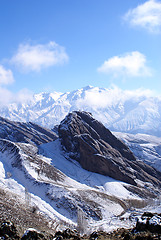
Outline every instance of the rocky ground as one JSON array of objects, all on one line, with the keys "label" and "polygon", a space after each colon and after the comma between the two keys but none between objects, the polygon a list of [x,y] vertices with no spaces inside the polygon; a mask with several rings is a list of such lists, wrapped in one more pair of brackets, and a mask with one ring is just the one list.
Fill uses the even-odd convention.
[{"label": "rocky ground", "polygon": [[147,212],[145,212],[141,217],[140,219],[137,219],[136,226],[132,229],[124,229],[122,228],[115,231],[111,233],[99,232],[94,232],[88,236],[87,235],[81,236],[80,235],[77,230],[73,230],[67,229],[63,231],[58,231],[52,234],[48,232],[35,230],[34,228],[30,228],[23,233],[25,234],[20,234],[19,229],[15,224],[8,220],[5,221],[1,219],[0,222],[0,239],[4,239],[8,240],[12,239],[19,240],[40,240],[38,239],[47,240],[54,240],[52,239],[59,240],[67,239],[76,240],[118,240],[116,239],[125,240],[138,240],[143,239],[148,240],[155,239],[153,240],[161,239],[161,214],[155,214]]}]

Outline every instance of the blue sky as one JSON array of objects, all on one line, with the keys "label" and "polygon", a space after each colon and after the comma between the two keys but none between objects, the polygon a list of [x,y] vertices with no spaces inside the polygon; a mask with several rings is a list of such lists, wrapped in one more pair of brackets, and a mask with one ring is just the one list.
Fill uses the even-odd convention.
[{"label": "blue sky", "polygon": [[140,0],[122,0],[57,0],[0,0],[0,90],[0,94],[10,98],[14,94],[31,92],[36,93],[43,91],[59,91],[63,92],[70,91],[89,85],[108,88],[115,85],[122,89],[126,89],[133,90],[139,88],[144,88],[153,90],[160,94],[161,88],[161,1],[153,0],[144,1]]}]

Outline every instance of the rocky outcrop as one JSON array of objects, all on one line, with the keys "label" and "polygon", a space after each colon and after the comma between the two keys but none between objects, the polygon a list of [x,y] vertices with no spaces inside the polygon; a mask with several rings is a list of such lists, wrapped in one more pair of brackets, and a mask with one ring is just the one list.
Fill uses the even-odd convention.
[{"label": "rocky outcrop", "polygon": [[68,115],[60,124],[58,128],[59,137],[60,137],[62,146],[69,156],[70,157],[78,161],[84,169],[94,172],[109,176],[115,179],[123,181],[131,184],[136,185],[135,179],[141,180],[145,182],[150,182],[156,185],[161,185],[160,179],[161,181],[160,173],[151,167],[147,165],[141,161],[138,161],[130,150],[123,142],[118,139],[102,124],[93,118],[90,113],[78,111],[74,111]]},{"label": "rocky outcrop", "polygon": [[[83,239],[92,240],[102,239],[107,240],[114,240],[118,239],[123,240],[142,240],[140,239],[149,240],[157,240],[161,239],[161,231],[160,222],[149,223],[149,222],[153,222],[152,218],[157,217],[159,219],[160,215],[150,213],[146,213],[142,215],[143,222],[141,223],[140,224],[138,220],[135,228],[131,229],[127,229],[121,228],[109,233],[103,232],[101,231],[93,232],[89,235],[80,236],[80,235],[76,230],[66,229],[63,231],[59,231],[57,232],[53,235],[49,233],[45,232],[47,231],[40,232],[34,229],[29,228],[28,231],[27,229],[21,238],[18,234],[17,227],[12,222],[6,221],[0,223],[0,239],[11,240],[11,239],[16,240],[54,240],[52,239],[59,240],[67,239],[74,240],[85,240]],[[149,215],[147,220],[145,222],[145,214]]]},{"label": "rocky outcrop", "polygon": [[148,231],[153,233],[157,233],[161,234],[161,214],[154,213],[148,212],[144,212],[144,214],[140,217],[137,219],[137,221],[136,225],[135,230],[139,232]]},{"label": "rocky outcrop", "polygon": [[1,223],[0,224],[0,239],[13,239],[18,240],[21,238],[18,236],[18,232],[15,226],[12,222],[8,221],[6,221]]},{"label": "rocky outcrop", "polygon": [[16,227],[15,224],[9,221],[4,221],[0,223],[0,239],[11,240],[11,239],[16,240],[52,240],[54,235],[48,234],[44,232],[43,233],[31,228],[27,229],[21,238],[20,235],[17,229],[17,225]]},{"label": "rocky outcrop", "polygon": [[17,122],[11,121],[4,118],[0,117],[0,138],[9,140],[13,142],[14,142],[34,143],[38,145],[42,143],[46,143],[52,141],[54,141],[57,137],[57,135],[52,131],[42,127],[36,124],[29,122],[30,123]]}]

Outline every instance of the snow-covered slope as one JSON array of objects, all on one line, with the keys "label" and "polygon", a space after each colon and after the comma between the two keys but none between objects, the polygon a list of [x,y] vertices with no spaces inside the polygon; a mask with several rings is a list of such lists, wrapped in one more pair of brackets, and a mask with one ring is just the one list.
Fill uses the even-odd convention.
[{"label": "snow-covered slope", "polygon": [[[9,136],[5,135],[5,139],[0,138],[0,216],[17,222],[21,221],[20,226],[29,227],[27,224],[30,223],[30,227],[34,227],[38,225],[41,230],[47,227],[50,230],[57,228],[61,229],[69,227],[74,228],[76,227],[83,232],[98,230],[103,230],[110,231],[119,227],[128,227],[136,223],[132,217],[136,214],[141,214],[149,208],[149,205],[157,211],[155,204],[161,204],[155,201],[160,195],[160,185],[148,178],[144,182],[144,178],[140,178],[140,172],[137,173],[137,168],[133,169],[127,169],[127,171],[135,171],[134,175],[136,184],[132,185],[97,173],[88,171],[82,168],[78,161],[72,159],[68,153],[63,150],[62,144],[59,138],[48,139],[51,133],[47,129],[43,129],[37,125],[12,122],[1,118],[1,129],[0,136],[3,137],[2,133],[7,132]],[[19,130],[25,137],[18,142],[17,136],[11,133]],[[157,148],[158,154],[160,147],[159,138],[155,137],[152,142]],[[125,135],[125,139],[129,145],[131,139],[130,135]],[[140,143],[147,143],[148,140],[144,138]],[[132,160],[134,167],[136,159]],[[31,220],[24,221],[27,217]],[[157,180],[159,184],[160,174]],[[79,123],[81,130],[83,126]],[[123,161],[121,157],[117,160]],[[86,124],[87,129],[91,128]],[[40,141],[37,143],[37,136]],[[92,123],[97,122],[92,119]],[[46,141],[42,140],[47,137]],[[151,170],[155,173],[155,169]],[[147,176],[151,172],[147,172]],[[110,152],[112,153],[111,147]],[[85,115],[90,115],[83,113]]]},{"label": "snow-covered slope", "polygon": [[63,93],[42,93],[34,95],[28,102],[22,103],[13,103],[7,106],[0,107],[0,115],[11,120],[20,121],[31,121],[49,128],[53,128],[57,124],[70,112],[74,110],[82,110],[91,112],[95,118],[103,123],[108,128],[113,131],[133,133],[144,133],[152,135],[161,136],[161,97],[153,97],[145,91],[138,90],[134,91],[124,91],[117,88],[108,89],[89,86],[72,92]]},{"label": "snow-covered slope", "polygon": [[[140,187],[135,187],[125,183],[117,181],[111,178],[87,171],[81,168],[78,163],[70,159],[66,159],[61,149],[59,138],[53,142],[41,145],[39,151],[41,155],[37,154],[37,147],[26,143],[16,143],[6,140],[0,140],[0,195],[2,190],[9,194],[11,199],[16,195],[16,203],[18,202],[19,206],[24,205],[31,210],[35,205],[37,209],[37,216],[43,216],[47,218],[49,227],[53,227],[53,224],[58,225],[60,229],[65,228],[69,226],[74,228],[77,227],[77,219],[78,211],[82,213],[81,217],[85,222],[84,231],[90,230],[102,229],[109,231],[119,227],[126,227],[135,223],[128,219],[130,213],[128,209],[132,206],[139,207],[145,206],[145,200],[152,190],[152,194],[157,190],[150,186],[150,192],[148,189],[148,184],[142,182]],[[122,216],[125,216],[125,221],[121,221]],[[144,197],[139,194],[144,192],[145,195]],[[146,189],[144,190],[144,184],[146,184]]]},{"label": "snow-covered slope", "polygon": [[[28,197],[30,195],[28,205],[32,206],[36,205],[38,207],[38,211],[59,224],[64,222],[64,227],[68,224],[76,227],[77,217],[77,208],[82,208],[87,215],[92,225],[95,221],[108,219],[115,215],[120,215],[124,210],[124,206],[123,201],[119,203],[118,199],[110,199],[108,194],[113,195],[114,192],[113,187],[114,185],[118,190],[117,195],[120,192],[122,198],[138,198],[135,196],[130,194],[123,185],[122,183],[116,182],[112,179],[99,176],[94,176],[90,177],[90,173],[73,164],[65,159],[64,158],[59,151],[59,142],[52,143],[52,145],[41,146],[44,151],[48,149],[50,150],[53,145],[54,149],[54,159],[56,155],[56,161],[36,154],[37,150],[33,145],[25,144],[16,144],[6,140],[1,140],[0,143],[0,188],[11,193],[18,194],[20,203],[25,203],[26,199],[26,192]],[[62,165],[62,170],[67,169],[70,173],[71,177],[69,177],[54,167],[53,166],[57,162]],[[82,175],[83,175],[80,182],[72,176],[72,171],[71,170],[74,166],[74,176],[76,177],[81,170]],[[96,188],[95,184],[99,186]]]},{"label": "snow-covered slope", "polygon": [[115,132],[114,135],[124,141],[125,143],[131,150],[137,158],[143,161],[147,164],[153,167],[161,172],[161,139],[160,137],[152,136],[144,134],[131,134]]}]

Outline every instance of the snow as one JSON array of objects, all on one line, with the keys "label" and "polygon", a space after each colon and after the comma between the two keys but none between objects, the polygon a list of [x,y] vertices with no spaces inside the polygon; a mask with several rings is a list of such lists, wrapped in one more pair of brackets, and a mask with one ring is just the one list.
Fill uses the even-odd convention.
[{"label": "snow", "polygon": [[[161,217],[157,215],[155,215],[151,218],[150,219],[148,222],[149,222],[149,225],[153,225],[158,226],[156,225],[161,225]],[[144,218],[139,217],[138,220],[140,223],[144,224],[148,223],[147,222],[148,217],[144,217]]]},{"label": "snow", "polygon": [[119,198],[125,199],[134,198],[134,195],[130,195],[128,190],[124,187],[126,184],[123,185],[121,182],[117,182],[115,181],[113,182],[109,182],[105,183],[104,187],[106,192],[111,195],[115,196]]},{"label": "snow", "polygon": [[161,136],[161,124],[160,120],[161,116],[161,97],[153,97],[153,95],[146,91],[140,89],[133,91],[124,91],[115,87],[110,89],[88,86],[71,92],[61,93],[54,92],[52,93],[43,93],[35,94],[28,102],[22,103],[13,103],[0,109],[0,115],[11,120],[20,121],[31,121],[49,128],[53,128],[55,125],[60,123],[68,113],[74,110],[84,110],[92,113],[95,118],[103,123],[108,128],[113,131],[127,132],[132,133],[144,133],[152,135]]},{"label": "snow", "polygon": [[[84,170],[77,161],[71,160],[68,156],[63,153],[59,139],[39,146],[39,154],[37,154],[37,147],[29,144],[17,143],[13,143],[9,141],[0,140],[0,148],[2,143],[4,144],[3,149],[0,153],[0,188],[12,194],[16,194],[19,199],[22,203],[26,203],[26,192],[29,193],[31,206],[38,206],[38,211],[43,215],[49,218],[49,222],[52,221],[60,223],[63,221],[73,227],[77,227],[77,206],[87,209],[85,214],[89,217],[87,225],[89,229],[111,231],[120,227],[131,227],[136,222],[130,220],[129,217],[132,213],[132,209],[125,212],[124,206],[119,201],[123,203],[127,200],[142,200],[138,196],[127,190],[128,184],[118,181],[106,176]],[[153,146],[158,147],[158,137],[151,138],[152,142],[150,146],[150,136],[140,135],[138,137],[125,134],[125,141],[131,143],[147,145],[148,150]],[[56,179],[46,175],[45,171],[38,174],[37,169],[40,169],[39,162],[52,166],[53,174],[58,174],[59,177]],[[93,209],[87,207],[92,206],[89,202],[94,203],[94,211],[99,210],[102,215],[102,221],[88,215]],[[157,212],[161,210],[161,204],[158,202],[150,209],[149,206],[138,213],[138,215],[147,210],[153,210]],[[6,147],[9,142],[11,146],[11,150]],[[122,134],[115,134],[121,138]],[[153,219],[154,223],[158,219]],[[120,219],[122,218],[126,219],[123,221]],[[18,161],[19,165],[15,165]]]},{"label": "snow", "polygon": [[3,162],[2,164],[1,160],[0,158],[0,176],[3,180],[5,177],[5,170],[3,166]]},{"label": "snow", "polygon": [[56,218],[62,221],[67,222],[72,225],[76,224],[74,223],[69,219],[64,216],[64,215],[60,214],[48,203],[49,201],[45,195],[45,185],[35,185],[34,182],[34,177],[38,178],[37,177],[37,175],[32,173],[34,170],[28,166],[28,175],[30,176],[26,176],[25,172],[21,171],[20,170],[16,168],[12,168],[11,163],[13,159],[14,161],[14,156],[12,156],[7,152],[2,153],[1,151],[0,156],[0,172],[3,173],[10,172],[12,177],[10,178],[6,178],[6,174],[4,174],[0,175],[0,187],[6,191],[6,190],[11,193],[16,194],[22,202],[26,202],[25,201],[26,194],[25,196],[26,189],[29,192],[31,201],[29,204],[38,206],[40,212],[52,219],[56,219]]},{"label": "snow", "polygon": [[[17,152],[6,150],[0,153],[0,188],[3,189],[11,194],[16,194],[19,201],[25,204],[27,200],[26,197],[26,192],[30,197],[30,206],[38,206],[38,211],[47,217],[52,221],[57,221],[58,223],[62,221],[67,223],[76,228],[77,222],[77,216],[70,208],[77,204],[81,205],[85,204],[84,199],[95,202],[102,214],[103,220],[95,220],[91,217],[88,217],[88,223],[90,227],[96,229],[102,227],[106,230],[110,223],[111,229],[115,228],[116,222],[116,216],[121,214],[124,210],[122,206],[118,203],[109,199],[108,200],[108,195],[118,197],[120,199],[131,198],[138,198],[133,195],[124,188],[125,183],[122,183],[111,178],[99,175],[100,174],[91,173],[81,168],[81,167],[77,162],[66,159],[62,153],[60,146],[60,142],[56,140],[55,142],[44,144],[40,146],[40,153],[46,156],[37,155],[38,158],[48,164],[54,165],[56,167],[60,170],[61,179],[55,181],[49,178],[43,173],[38,176],[36,170],[38,167],[37,163],[28,160],[28,155],[22,149],[35,153],[36,150],[29,144],[20,144],[12,143],[14,147],[20,150]],[[17,153],[20,158],[20,165],[16,167],[12,167],[17,158]],[[107,194],[107,198],[102,198],[99,194]],[[11,175],[7,176],[8,171]],[[48,154],[50,158],[48,160]]]},{"label": "snow", "polygon": [[28,228],[30,229],[27,229],[24,233],[22,237],[28,236],[26,235],[30,232],[39,232],[37,230],[33,228]]},{"label": "snow", "polygon": [[151,224],[156,225],[161,225],[161,217],[157,216],[153,216],[149,221],[150,226]]},{"label": "snow", "polygon": [[113,195],[123,199],[126,198],[137,198],[137,197],[133,195],[124,187],[127,184],[118,181],[107,176],[105,176],[85,170],[82,168],[78,162],[70,159],[67,159],[62,155],[60,142],[58,138],[56,141],[45,144],[41,144],[40,147],[40,152],[47,157],[51,158],[53,166],[54,166],[62,172],[69,177],[66,181],[67,184],[69,179],[70,178],[74,180],[75,180],[73,184],[80,185],[77,183],[81,183],[81,185],[76,187],[83,188],[87,188],[87,186],[92,188],[96,188],[112,196]]},{"label": "snow", "polygon": [[114,135],[120,139],[125,142],[126,146],[127,144],[131,150],[138,159],[143,161],[147,164],[155,168],[160,171],[161,171],[161,137],[158,137],[145,134],[129,134],[125,133],[113,132]]}]

